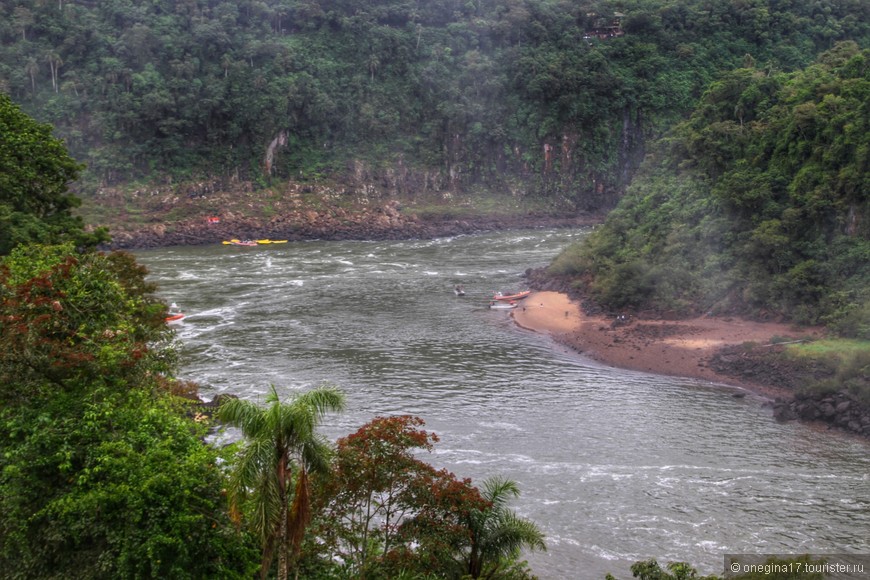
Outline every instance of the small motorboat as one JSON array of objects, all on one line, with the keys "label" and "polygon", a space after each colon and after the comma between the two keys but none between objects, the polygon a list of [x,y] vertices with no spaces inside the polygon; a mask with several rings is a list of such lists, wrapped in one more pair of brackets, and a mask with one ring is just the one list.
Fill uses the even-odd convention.
[{"label": "small motorboat", "polygon": [[168,324],[172,324],[181,322],[185,316],[176,303],[173,302],[170,306],[169,310],[165,318],[165,322]]},{"label": "small motorboat", "polygon": [[498,301],[494,300],[490,302],[489,307],[491,309],[506,309],[504,310],[516,308],[518,305],[516,301]]},{"label": "small motorboat", "polygon": [[254,240],[246,240],[233,239],[221,242],[225,245],[248,246],[257,246],[258,242]]},{"label": "small motorboat", "polygon": [[493,297],[493,301],[512,301],[521,300],[527,297],[531,294],[531,290],[526,290],[514,294],[510,294],[506,295],[501,292],[497,292]]},{"label": "small motorboat", "polygon": [[454,292],[456,296],[464,296],[465,294],[465,290],[463,285],[462,284],[458,284],[454,286]]}]

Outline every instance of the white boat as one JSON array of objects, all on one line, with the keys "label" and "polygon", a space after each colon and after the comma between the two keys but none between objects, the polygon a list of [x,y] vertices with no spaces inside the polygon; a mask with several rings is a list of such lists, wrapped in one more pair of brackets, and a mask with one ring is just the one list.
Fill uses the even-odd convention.
[{"label": "white boat", "polygon": [[462,284],[458,284],[454,286],[454,293],[458,296],[464,296],[465,294],[465,290],[463,285]]},{"label": "white boat", "polygon": [[514,301],[507,302],[505,301],[497,301],[493,300],[495,301],[490,302],[489,307],[491,309],[512,309],[517,307],[519,305]]}]

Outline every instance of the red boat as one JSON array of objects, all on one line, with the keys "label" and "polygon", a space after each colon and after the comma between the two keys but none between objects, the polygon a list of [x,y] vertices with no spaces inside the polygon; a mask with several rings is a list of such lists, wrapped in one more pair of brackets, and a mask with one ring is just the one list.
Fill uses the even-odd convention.
[{"label": "red boat", "polygon": [[179,308],[176,303],[173,302],[170,306],[169,310],[165,318],[165,322],[168,324],[176,323],[182,321],[185,315]]},{"label": "red boat", "polygon": [[528,290],[520,292],[514,294],[506,295],[501,292],[497,292],[493,297],[493,300],[502,301],[512,301],[519,300],[523,299],[527,297],[531,294],[531,290]]}]

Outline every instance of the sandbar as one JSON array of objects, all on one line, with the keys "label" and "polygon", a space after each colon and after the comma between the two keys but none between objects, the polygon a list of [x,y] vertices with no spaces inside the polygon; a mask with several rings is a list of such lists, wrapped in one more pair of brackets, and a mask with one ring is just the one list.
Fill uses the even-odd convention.
[{"label": "sandbar", "polygon": [[565,345],[585,357],[613,367],[657,374],[691,378],[740,387],[771,397],[782,395],[780,391],[768,385],[754,384],[733,376],[719,373],[709,366],[710,359],[718,350],[728,346],[750,342],[762,345],[769,344],[775,336],[778,341],[820,336],[821,328],[799,328],[792,325],[774,322],[758,322],[732,317],[720,317],[708,316],[676,320],[642,319],[632,318],[621,320],[601,315],[588,315],[564,293],[540,290],[527,297],[511,314],[516,324],[525,329],[550,335],[556,342]]}]

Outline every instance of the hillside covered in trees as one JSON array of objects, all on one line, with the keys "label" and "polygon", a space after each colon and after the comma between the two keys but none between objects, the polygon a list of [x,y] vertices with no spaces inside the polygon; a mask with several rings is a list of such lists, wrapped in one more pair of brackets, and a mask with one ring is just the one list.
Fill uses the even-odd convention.
[{"label": "hillside covered in trees", "polygon": [[717,75],[752,59],[760,75],[803,68],[838,41],[851,39],[866,47],[870,32],[870,8],[864,0],[619,1],[497,0],[411,2],[406,0],[161,0],[145,3],[117,0],[94,2],[23,0],[0,6],[0,89],[39,121],[52,123],[76,159],[88,165],[78,192],[85,198],[100,186],[139,182],[177,183],[189,179],[248,181],[264,186],[276,179],[310,180],[346,175],[387,190],[428,189],[461,193],[477,189],[548,198],[558,205],[588,210],[613,207],[642,159],[649,141],[687,114]]},{"label": "hillside covered in trees", "polygon": [[860,50],[855,43],[843,43],[821,55],[814,64],[799,72],[771,74],[750,66],[732,71],[711,85],[693,114],[656,147],[626,195],[604,224],[579,246],[568,249],[553,262],[549,272],[574,278],[575,284],[612,309],[644,309],[681,314],[745,312],[759,317],[778,317],[806,324],[825,324],[849,336],[870,338],[870,99],[870,50]]}]

